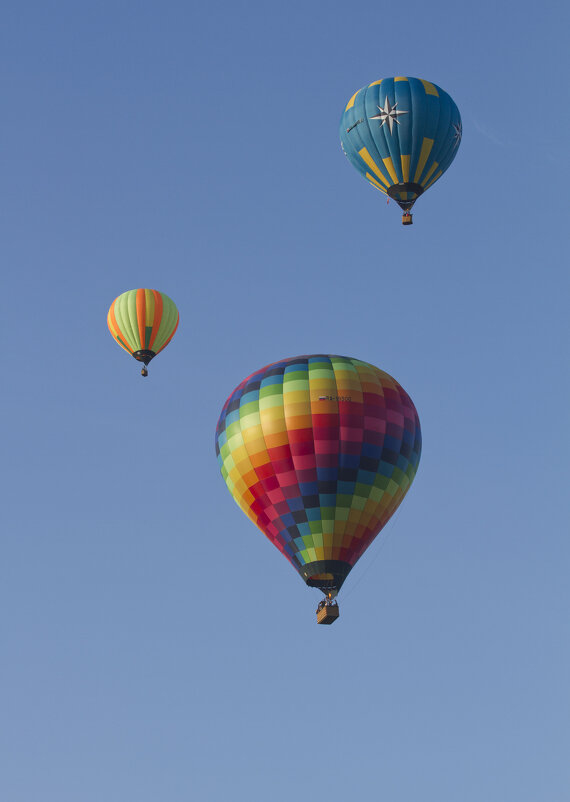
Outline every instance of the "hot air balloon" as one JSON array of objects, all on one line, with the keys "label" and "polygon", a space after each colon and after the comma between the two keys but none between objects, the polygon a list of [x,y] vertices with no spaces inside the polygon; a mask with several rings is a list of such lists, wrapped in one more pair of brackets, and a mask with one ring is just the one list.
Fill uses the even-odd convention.
[{"label": "hot air balloon", "polygon": [[351,97],[340,120],[340,135],[342,148],[349,161],[371,184],[397,202],[404,212],[402,221],[406,226],[412,223],[411,209],[418,197],[436,182],[448,168],[456,155],[462,137],[462,125],[459,110],[450,96],[437,85],[422,79],[402,76],[380,79],[362,88]]},{"label": "hot air balloon", "polygon": [[110,332],[119,345],[137,360],[144,363],[141,373],[144,378],[148,375],[147,364],[170,342],[178,326],[179,314],[175,303],[165,294],[153,289],[133,289],[123,293],[114,300],[109,310],[107,320]]},{"label": "hot air balloon", "polygon": [[397,509],[415,477],[421,453],[421,432],[416,408],[402,387],[385,372],[361,360],[342,356],[314,355],[285,359],[258,370],[239,384],[223,406],[216,429],[216,450],[221,473],[234,500],[293,566],[307,585],[320,589],[326,595],[317,612],[318,623],[332,623],[338,616],[338,607],[333,600],[354,565]]}]

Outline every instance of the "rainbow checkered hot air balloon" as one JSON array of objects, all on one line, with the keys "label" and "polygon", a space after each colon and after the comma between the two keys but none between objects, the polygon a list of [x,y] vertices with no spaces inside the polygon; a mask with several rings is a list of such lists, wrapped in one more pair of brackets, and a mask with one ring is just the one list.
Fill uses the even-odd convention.
[{"label": "rainbow checkered hot air balloon", "polygon": [[462,137],[462,124],[459,110],[451,97],[437,85],[423,79],[402,76],[379,79],[360,89],[349,100],[340,120],[340,136],[342,148],[349,161],[373,186],[395,200],[404,211],[402,222],[407,225],[412,223],[411,209],[418,197],[434,184],[449,167],[456,155]]},{"label": "rainbow checkered hot air balloon", "polygon": [[147,365],[170,342],[178,326],[179,314],[175,303],[165,294],[153,289],[133,289],[120,294],[112,303],[107,316],[108,327],[112,335],[119,345],[136,359],[145,364],[141,371],[143,377],[148,375]]},{"label": "rainbow checkered hot air balloon", "polygon": [[262,368],[241,382],[224,404],[216,429],[216,451],[221,472],[235,501],[287,559],[308,585],[319,588],[330,598],[335,597],[350,571],[399,506],[416,475],[421,453],[421,433],[417,411],[404,389],[385,372],[361,360],[341,356],[313,355],[285,359]]}]

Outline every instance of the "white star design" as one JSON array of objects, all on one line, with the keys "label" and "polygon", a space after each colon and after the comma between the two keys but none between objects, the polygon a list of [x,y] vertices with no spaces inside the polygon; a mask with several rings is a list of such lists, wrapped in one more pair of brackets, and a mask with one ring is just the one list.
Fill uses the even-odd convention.
[{"label": "white star design", "polygon": [[370,118],[368,118],[373,120],[377,119],[381,120],[380,127],[382,127],[387,121],[389,128],[390,134],[392,134],[394,122],[399,124],[398,115],[409,113],[406,111],[397,110],[397,101],[392,107],[388,98],[386,96],[384,108],[377,106],[380,112],[381,113]]},{"label": "white star design", "polygon": [[453,123],[454,135],[454,146],[457,148],[461,140],[462,134],[462,125],[461,121],[457,124]]}]

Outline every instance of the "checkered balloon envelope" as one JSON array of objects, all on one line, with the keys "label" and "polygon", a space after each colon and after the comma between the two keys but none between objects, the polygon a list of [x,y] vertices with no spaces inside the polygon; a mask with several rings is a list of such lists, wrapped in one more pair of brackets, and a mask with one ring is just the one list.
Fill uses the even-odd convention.
[{"label": "checkered balloon envelope", "polygon": [[311,355],[285,359],[262,368],[243,380],[225,402],[216,428],[216,451],[222,476],[236,503],[287,559],[308,585],[319,588],[327,595],[337,594],[353,566],[396,511],[415,477],[421,454],[421,434],[418,414],[409,396],[394,378],[367,362],[343,356]]}]

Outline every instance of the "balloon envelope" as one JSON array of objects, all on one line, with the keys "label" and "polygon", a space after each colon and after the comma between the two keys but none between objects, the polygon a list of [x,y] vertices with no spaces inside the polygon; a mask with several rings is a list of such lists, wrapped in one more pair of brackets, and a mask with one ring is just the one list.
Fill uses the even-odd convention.
[{"label": "balloon envelope", "polygon": [[456,154],[461,140],[462,126],[458,108],[450,96],[437,85],[422,79],[401,76],[378,80],[360,89],[349,101],[340,120],[340,135],[342,148],[352,165],[375,187],[395,200],[405,210],[409,210],[420,195],[437,181],[450,165]]},{"label": "balloon envelope", "polygon": [[395,512],[414,479],[421,453],[421,434],[418,416],[412,401],[400,385],[386,373],[366,362],[342,356],[313,355],[296,357],[273,363],[246,378],[233,392],[222,409],[216,432],[216,450],[221,471],[234,500],[297,570],[308,585],[338,591],[352,567]]},{"label": "balloon envelope", "polygon": [[138,360],[146,364],[170,342],[178,326],[179,314],[175,303],[165,294],[153,289],[133,289],[123,293],[114,300],[109,310],[107,320],[110,332],[120,346]]}]

